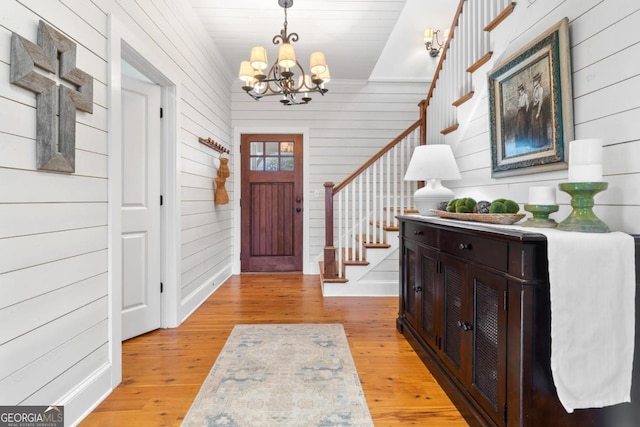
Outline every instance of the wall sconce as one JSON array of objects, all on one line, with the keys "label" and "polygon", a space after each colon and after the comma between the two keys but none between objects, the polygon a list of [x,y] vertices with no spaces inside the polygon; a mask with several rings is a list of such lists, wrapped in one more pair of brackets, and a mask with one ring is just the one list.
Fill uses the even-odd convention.
[{"label": "wall sconce", "polygon": [[[434,31],[432,28],[426,28],[424,31],[424,41],[426,48],[432,58],[438,56],[448,37],[448,30],[444,32],[437,30]],[[442,37],[442,41],[440,41],[439,37]]]}]

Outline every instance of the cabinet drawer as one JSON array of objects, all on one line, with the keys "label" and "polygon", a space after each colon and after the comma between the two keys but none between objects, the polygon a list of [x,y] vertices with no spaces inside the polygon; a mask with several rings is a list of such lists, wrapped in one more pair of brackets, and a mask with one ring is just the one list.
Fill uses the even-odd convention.
[{"label": "cabinet drawer", "polygon": [[426,245],[435,247],[437,243],[437,230],[424,224],[412,222],[405,222],[403,230],[403,238],[407,238]]},{"label": "cabinet drawer", "polygon": [[442,230],[440,236],[440,248],[444,252],[506,272],[508,267],[508,243],[491,239],[470,235]]}]

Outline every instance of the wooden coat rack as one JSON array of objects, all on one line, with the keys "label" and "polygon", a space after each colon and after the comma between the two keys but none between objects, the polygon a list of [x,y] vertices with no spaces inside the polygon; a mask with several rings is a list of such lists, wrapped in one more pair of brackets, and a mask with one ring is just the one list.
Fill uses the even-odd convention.
[{"label": "wooden coat rack", "polygon": [[[214,204],[225,204],[229,203],[229,198],[225,186],[226,180],[230,175],[228,163],[229,158],[219,157],[220,163],[218,170],[218,177],[214,178],[213,182],[214,186]],[[206,138],[198,137],[199,142],[213,149],[221,154],[229,154],[230,150],[212,140],[211,138]]]},{"label": "wooden coat rack", "polygon": [[206,138],[199,137],[198,139],[200,143],[201,143],[209,147],[222,154],[229,154],[230,150],[218,143],[211,139],[210,137],[205,139]]}]

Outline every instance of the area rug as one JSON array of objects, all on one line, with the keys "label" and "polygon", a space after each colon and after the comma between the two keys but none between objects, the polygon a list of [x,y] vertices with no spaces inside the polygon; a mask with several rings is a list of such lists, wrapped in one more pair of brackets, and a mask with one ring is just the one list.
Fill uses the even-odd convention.
[{"label": "area rug", "polygon": [[342,324],[271,324],[267,325],[239,325],[235,326],[183,422],[182,426],[235,426],[239,427],[284,426],[363,426],[374,426],[372,421],[350,351]]}]

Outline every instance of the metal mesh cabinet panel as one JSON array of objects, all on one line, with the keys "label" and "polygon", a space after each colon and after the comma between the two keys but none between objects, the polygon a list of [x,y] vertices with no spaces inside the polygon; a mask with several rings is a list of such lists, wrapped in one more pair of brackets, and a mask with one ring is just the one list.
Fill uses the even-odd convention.
[{"label": "metal mesh cabinet panel", "polygon": [[475,288],[474,351],[475,359],[473,365],[473,386],[482,393],[496,410],[498,402],[498,360],[499,316],[498,312],[501,292],[475,279],[474,290]]}]

